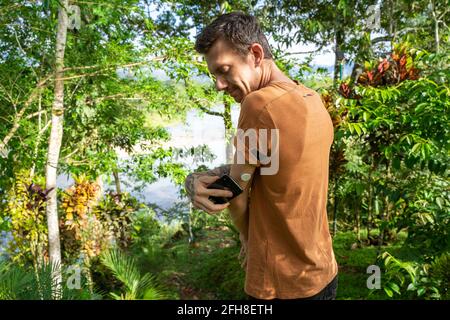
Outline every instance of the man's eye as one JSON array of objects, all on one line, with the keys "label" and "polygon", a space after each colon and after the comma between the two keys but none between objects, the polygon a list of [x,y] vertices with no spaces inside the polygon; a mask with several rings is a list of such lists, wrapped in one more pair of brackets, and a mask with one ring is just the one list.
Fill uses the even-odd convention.
[{"label": "man's eye", "polygon": [[222,75],[226,74],[226,72],[227,74],[230,68],[227,66],[225,67],[220,68],[217,70],[217,74]]}]

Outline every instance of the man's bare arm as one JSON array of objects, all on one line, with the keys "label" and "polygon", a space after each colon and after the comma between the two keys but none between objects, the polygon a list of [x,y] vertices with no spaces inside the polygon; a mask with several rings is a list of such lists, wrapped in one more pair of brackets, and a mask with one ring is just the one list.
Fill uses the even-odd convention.
[{"label": "man's bare arm", "polygon": [[185,181],[185,189],[188,195],[192,200],[195,194],[195,180],[202,176],[216,176],[220,177],[225,174],[230,174],[230,170],[231,166],[229,163],[228,165],[224,165],[207,171],[205,172],[195,172],[188,175]]}]

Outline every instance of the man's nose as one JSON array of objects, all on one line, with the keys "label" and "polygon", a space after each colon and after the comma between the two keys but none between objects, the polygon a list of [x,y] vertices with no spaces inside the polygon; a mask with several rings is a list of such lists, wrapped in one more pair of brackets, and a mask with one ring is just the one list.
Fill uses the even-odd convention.
[{"label": "man's nose", "polygon": [[221,91],[227,88],[227,84],[225,80],[220,77],[217,77],[216,82],[216,89],[219,91]]}]

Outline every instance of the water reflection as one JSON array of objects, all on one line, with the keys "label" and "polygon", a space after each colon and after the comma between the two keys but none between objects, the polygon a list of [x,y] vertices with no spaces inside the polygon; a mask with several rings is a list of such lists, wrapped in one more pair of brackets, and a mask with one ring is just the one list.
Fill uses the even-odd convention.
[{"label": "water reflection", "polygon": [[[209,150],[217,157],[209,163],[204,163],[209,167],[213,167],[218,166],[226,162],[224,127],[223,119],[217,116],[205,114],[200,114],[196,111],[190,111],[187,115],[185,123],[176,125],[168,128],[171,135],[171,139],[167,145],[174,147],[188,147],[199,146],[204,144],[208,145]],[[167,178],[163,178],[145,188],[143,194],[137,197],[146,202],[153,202],[166,209],[173,205],[178,199],[178,191],[176,186]],[[239,114],[239,106],[236,105],[231,112],[233,124],[236,127]],[[185,164],[190,167],[190,163],[185,162]],[[219,107],[217,111],[221,111]]]}]

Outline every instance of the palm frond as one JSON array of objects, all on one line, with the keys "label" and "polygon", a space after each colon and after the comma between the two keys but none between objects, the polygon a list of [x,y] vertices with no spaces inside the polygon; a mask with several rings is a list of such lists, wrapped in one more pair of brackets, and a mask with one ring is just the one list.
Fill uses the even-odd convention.
[{"label": "palm frond", "polygon": [[110,293],[111,297],[115,299],[125,299],[129,300],[142,299],[153,299],[157,300],[162,299],[166,296],[164,292],[164,288],[157,284],[156,278],[152,275],[147,273],[142,277],[139,270],[137,267],[135,260],[131,257],[127,256],[118,249],[111,249],[111,250],[104,252],[101,257],[101,261],[106,267],[110,269],[115,277],[125,285],[125,292],[120,295],[114,293]]},{"label": "palm frond", "polygon": [[104,265],[111,270],[114,276],[125,285],[127,292],[136,295],[138,289],[138,285],[140,280],[140,274],[135,264],[134,260],[126,256],[120,251],[116,249],[113,249],[106,252],[101,256],[101,260]]},{"label": "palm frond", "polygon": [[28,291],[27,288],[29,288],[32,281],[32,275],[24,270],[23,268],[9,264],[5,262],[0,262],[0,300],[11,300],[20,298],[22,295]]},{"label": "palm frond", "polygon": [[[9,300],[51,300],[58,297],[61,299],[91,299],[92,295],[86,288],[84,278],[81,278],[81,285],[79,289],[71,289],[66,286],[64,280],[58,287],[57,283],[56,272],[60,267],[54,264],[43,263],[36,268],[21,266],[12,263],[8,264],[4,262],[0,262],[0,300],[6,299]],[[59,295],[57,291],[60,290]]]}]

